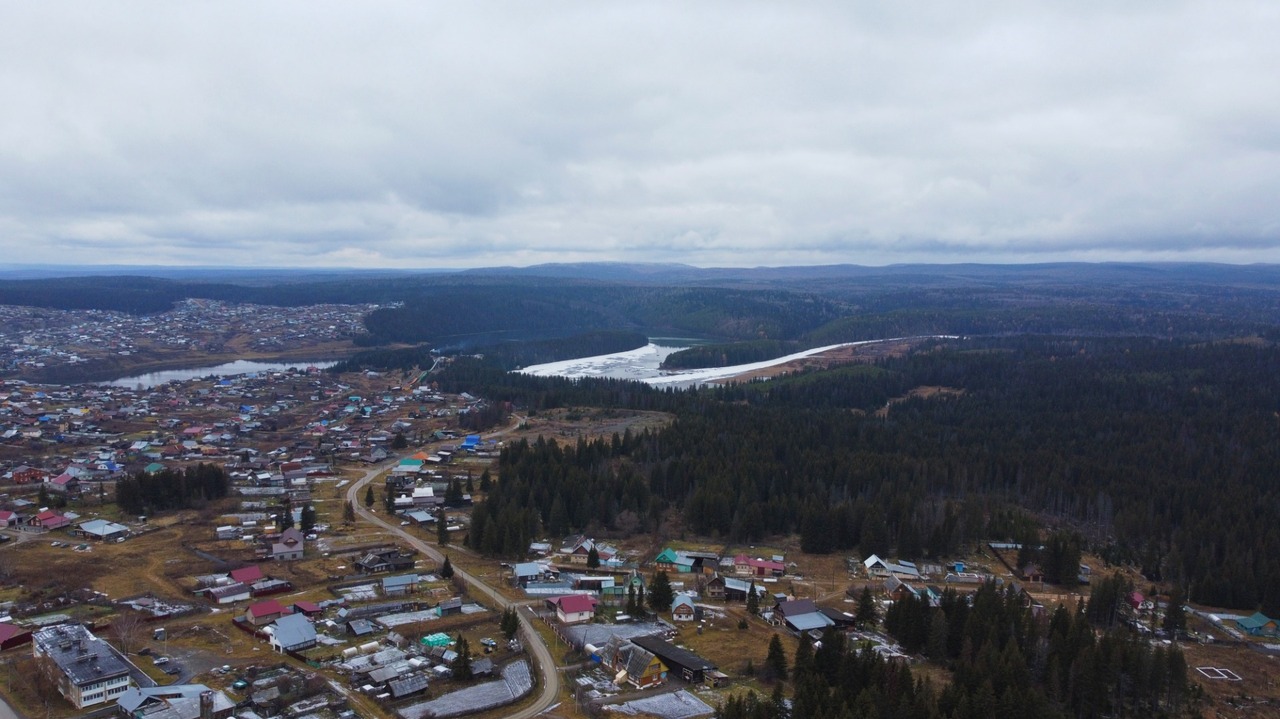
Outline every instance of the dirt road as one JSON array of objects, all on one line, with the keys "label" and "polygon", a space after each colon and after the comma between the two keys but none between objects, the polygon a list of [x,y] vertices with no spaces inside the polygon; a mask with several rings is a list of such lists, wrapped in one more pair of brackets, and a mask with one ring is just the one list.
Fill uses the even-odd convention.
[{"label": "dirt road", "polygon": [[[560,690],[560,678],[550,651],[530,624],[526,613],[518,613],[521,624],[521,639],[523,644],[531,653],[540,678],[541,691],[535,703],[516,713],[509,715],[508,719],[531,719],[541,714],[558,701]],[[394,535],[436,562],[443,562],[443,555],[433,546],[428,544],[381,516],[366,509],[360,501],[359,492],[380,473],[395,465],[392,460],[373,467],[349,487],[346,497],[360,517],[381,527],[388,533]],[[474,590],[488,597],[499,607],[505,608],[514,604],[481,580],[454,566],[455,576],[460,577]]]}]

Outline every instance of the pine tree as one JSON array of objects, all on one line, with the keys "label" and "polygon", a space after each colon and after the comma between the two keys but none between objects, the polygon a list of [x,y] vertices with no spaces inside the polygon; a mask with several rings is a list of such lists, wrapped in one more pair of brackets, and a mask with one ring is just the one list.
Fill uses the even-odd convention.
[{"label": "pine tree", "polygon": [[763,672],[765,681],[781,681],[786,680],[788,673],[788,666],[787,659],[778,634],[774,633],[769,644]]},{"label": "pine tree", "polygon": [[446,579],[451,579],[454,575],[454,570],[451,564],[450,557],[446,555],[442,564],[439,572],[441,576]]},{"label": "pine tree", "polygon": [[749,586],[746,601],[746,608],[749,614],[754,615],[759,614],[759,596],[753,579]]},{"label": "pine tree", "polygon": [[865,586],[859,598],[856,617],[858,622],[863,625],[873,624],[877,620],[878,614],[878,609],[875,600],[871,593],[870,586]]},{"label": "pine tree", "polygon": [[282,531],[294,527],[294,522],[291,504],[286,497],[281,507],[281,511],[277,516],[279,530]]},{"label": "pine tree", "polygon": [[354,522],[356,518],[354,507],[352,501],[347,501],[344,506],[344,522],[349,524]]},{"label": "pine tree", "polygon": [[1171,592],[1162,623],[1162,628],[1167,631],[1176,639],[1176,633],[1181,630],[1185,630],[1186,620],[1182,592],[1176,588]]},{"label": "pine tree", "polygon": [[600,556],[598,551],[595,546],[592,546],[588,553],[587,562],[587,568],[598,568],[600,565]]},{"label": "pine tree", "polygon": [[300,529],[304,532],[311,532],[314,528],[317,522],[317,513],[313,505],[308,504],[304,506],[301,514]]},{"label": "pine tree", "polygon": [[668,576],[666,571],[658,571],[655,575],[648,594],[649,607],[656,612],[662,612],[669,611],[674,600],[674,592],[671,587]]},{"label": "pine tree", "polygon": [[813,672],[815,667],[812,640],[807,632],[801,632],[799,642],[794,653],[793,662],[793,674],[797,682],[807,677],[809,673]]},{"label": "pine tree", "polygon": [[500,628],[505,638],[510,641],[515,637],[519,629],[519,619],[515,607],[507,607],[503,612],[500,624]]},{"label": "pine tree", "polygon": [[374,491],[372,485],[368,485],[366,491],[364,499],[364,505],[368,508],[372,508],[376,501]]},{"label": "pine tree", "polygon": [[479,487],[480,491],[487,492],[492,488],[492,478],[489,469],[485,469],[480,478]]},{"label": "pine tree", "polygon": [[441,546],[447,546],[450,542],[450,533],[448,527],[448,521],[445,512],[439,511],[437,518],[437,543]]},{"label": "pine tree", "polygon": [[450,665],[451,672],[454,679],[465,681],[469,680],[473,677],[470,652],[468,642],[466,638],[459,634],[457,638],[455,651],[457,655]]}]

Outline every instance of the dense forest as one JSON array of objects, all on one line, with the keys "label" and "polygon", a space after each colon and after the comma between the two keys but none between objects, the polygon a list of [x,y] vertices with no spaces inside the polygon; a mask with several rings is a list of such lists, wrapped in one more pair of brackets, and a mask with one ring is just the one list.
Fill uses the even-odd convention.
[{"label": "dense forest", "polygon": [[[99,309],[141,314],[164,312],[186,297],[281,306],[369,303],[383,305],[366,318],[366,332],[352,339],[363,346],[403,343],[469,350],[505,340],[547,339],[603,329],[700,337],[724,345],[718,361],[729,362],[728,353],[756,359],[837,342],[932,334],[995,335],[1021,333],[1099,335],[1108,334],[1209,339],[1256,334],[1280,340],[1280,274],[1268,266],[1106,265],[960,266],[861,268],[851,266],[706,270],[684,267],[614,266],[567,266],[427,274],[361,274],[187,272],[167,277],[123,276],[62,277],[0,281],[0,304],[72,309]],[[701,364],[714,360],[712,354],[694,352],[686,357]]]},{"label": "dense forest", "polygon": [[[499,484],[477,511],[476,546],[491,553],[518,554],[526,537],[589,527],[654,529],[667,511],[681,512],[691,531],[743,542],[796,531],[806,551],[896,552],[905,557],[943,557],[976,538],[1024,540],[1027,526],[1008,517],[1014,509],[1070,529],[1087,546],[1116,562],[1133,562],[1151,579],[1172,581],[1198,602],[1241,609],[1280,610],[1280,447],[1274,440],[1280,396],[1274,369],[1280,366],[1280,349],[1268,343],[1196,343],[1133,338],[1020,337],[936,343],[910,356],[722,389],[664,393],[626,382],[547,380],[516,375],[498,376],[478,365],[458,366],[459,376],[483,385],[486,395],[533,407],[579,405],[664,410],[676,417],[665,429],[565,447],[549,442],[511,444],[501,455]],[[504,513],[521,521],[491,537],[483,523]],[[948,394],[909,397],[909,389],[947,387]]]},{"label": "dense forest", "polygon": [[202,463],[182,469],[169,468],[153,473],[139,472],[118,480],[116,486],[116,500],[122,511],[131,515],[145,515],[160,511],[175,509],[185,509],[202,506],[207,501],[227,497],[231,483],[224,469],[217,465]]},{"label": "dense forest", "polygon": [[706,344],[698,345],[674,352],[663,361],[662,368],[668,370],[675,370],[730,366],[758,362],[783,356],[802,350],[802,345],[796,341],[770,340],[755,340],[746,342],[732,343]]},{"label": "dense forest", "polygon": [[[506,342],[475,347],[470,352],[493,371],[502,372],[531,365],[589,356],[621,352],[645,346],[649,339],[641,333],[621,331],[595,331],[561,338],[519,342]],[[406,348],[381,348],[364,350],[330,368],[331,373],[340,373],[368,369],[408,371],[415,369],[423,370],[431,368],[437,355],[429,346],[419,345]]]}]

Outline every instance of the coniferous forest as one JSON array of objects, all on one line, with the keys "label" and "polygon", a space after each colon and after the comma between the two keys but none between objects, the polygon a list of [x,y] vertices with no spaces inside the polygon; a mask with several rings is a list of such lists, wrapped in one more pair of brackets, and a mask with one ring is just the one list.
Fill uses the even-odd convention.
[{"label": "coniferous forest", "polygon": [[[720,389],[668,393],[620,382],[550,380],[510,375],[484,389],[489,397],[514,401],[531,410],[563,405],[617,406],[670,411],[675,419],[663,429],[567,446],[547,441],[509,445],[500,457],[500,482],[475,512],[471,543],[490,554],[517,554],[539,533],[561,534],[595,525],[630,532],[655,529],[666,512],[679,512],[693,532],[742,542],[797,532],[806,552],[852,551],[940,558],[977,539],[1024,539],[1033,523],[1058,525],[1078,544],[1116,562],[1134,563],[1152,580],[1173,581],[1195,602],[1246,610],[1280,612],[1280,444],[1275,441],[1280,395],[1275,376],[1280,349],[1268,343],[1198,343],[1140,338],[1017,337],[942,341],[908,356]],[[949,388],[931,396],[910,396],[919,387]],[[483,371],[463,365],[458,371],[482,380]]]}]

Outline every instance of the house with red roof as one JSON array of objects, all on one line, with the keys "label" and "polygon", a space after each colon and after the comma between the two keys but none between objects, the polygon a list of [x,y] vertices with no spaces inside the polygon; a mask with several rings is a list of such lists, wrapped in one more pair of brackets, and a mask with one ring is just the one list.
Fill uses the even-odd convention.
[{"label": "house with red roof", "polygon": [[60,514],[51,510],[46,510],[32,517],[27,521],[27,525],[34,528],[38,531],[51,531],[70,526],[71,520]]},{"label": "house with red roof", "polygon": [[80,483],[78,478],[69,472],[64,472],[56,477],[46,480],[45,485],[47,489],[51,492],[67,495],[75,494],[80,491]]},{"label": "house with red roof", "polygon": [[7,650],[20,645],[31,643],[31,632],[21,627],[7,623],[0,623],[0,650]]},{"label": "house with red roof", "polygon": [[273,599],[260,602],[249,606],[246,615],[249,622],[256,626],[264,626],[273,622],[277,619],[286,614],[286,608],[277,601]]},{"label": "house with red roof", "polygon": [[785,574],[786,568],[783,562],[751,557],[740,553],[734,559],[735,574],[747,576],[781,576]]},{"label": "house with red roof", "polygon": [[571,624],[591,621],[594,617],[597,600],[593,595],[579,594],[560,596],[550,602],[554,605],[558,620],[565,624]]},{"label": "house with red roof", "polygon": [[7,527],[12,527],[16,525],[18,521],[18,516],[14,511],[0,510],[0,526]]},{"label": "house with red roof", "polygon": [[230,571],[229,575],[234,582],[250,585],[264,578],[264,575],[259,565],[251,565]]}]

